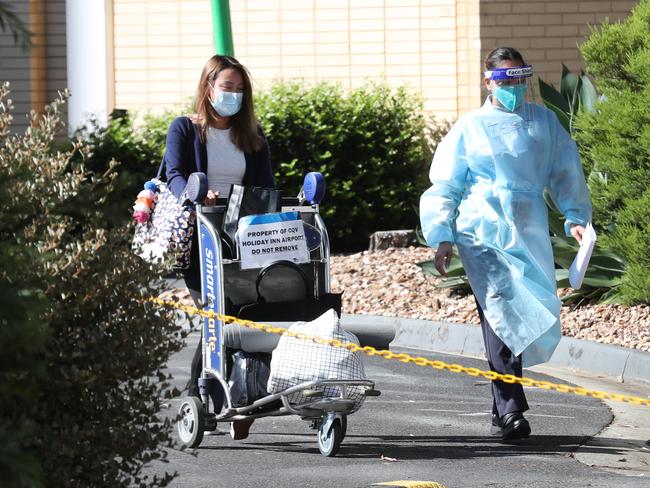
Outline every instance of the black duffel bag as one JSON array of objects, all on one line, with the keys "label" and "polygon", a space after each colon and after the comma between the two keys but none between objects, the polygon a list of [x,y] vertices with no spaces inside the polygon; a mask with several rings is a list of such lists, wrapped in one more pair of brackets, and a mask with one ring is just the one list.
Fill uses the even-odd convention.
[{"label": "black duffel bag", "polygon": [[[256,321],[279,322],[312,321],[330,309],[334,309],[340,317],[342,302],[342,293],[325,293],[315,298],[309,280],[304,270],[292,261],[280,260],[267,266],[260,271],[256,280],[257,302],[241,305],[235,315],[239,318]],[[294,270],[304,285],[306,295],[300,300],[267,302],[260,290],[261,283],[271,270],[280,266],[284,266]]]}]

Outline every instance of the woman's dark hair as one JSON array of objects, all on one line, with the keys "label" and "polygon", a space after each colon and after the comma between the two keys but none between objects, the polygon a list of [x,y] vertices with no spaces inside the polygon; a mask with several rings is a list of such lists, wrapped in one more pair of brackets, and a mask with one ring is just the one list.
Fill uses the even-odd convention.
[{"label": "woman's dark hair", "polygon": [[221,71],[227,69],[235,69],[241,74],[244,86],[242,105],[238,113],[230,117],[231,125],[231,139],[235,146],[245,153],[251,153],[260,149],[263,143],[258,131],[258,126],[254,111],[251,80],[247,69],[233,57],[229,56],[215,55],[208,60],[202,72],[198,86],[194,107],[199,128],[200,140],[205,143],[206,139],[206,128],[215,124],[216,113],[213,108],[209,96],[210,86],[216,79]]},{"label": "woman's dark hair", "polygon": [[487,70],[491,70],[497,67],[501,62],[509,60],[519,62],[522,66],[526,64],[522,56],[516,49],[509,47],[498,47],[489,53],[485,60],[485,67]]}]

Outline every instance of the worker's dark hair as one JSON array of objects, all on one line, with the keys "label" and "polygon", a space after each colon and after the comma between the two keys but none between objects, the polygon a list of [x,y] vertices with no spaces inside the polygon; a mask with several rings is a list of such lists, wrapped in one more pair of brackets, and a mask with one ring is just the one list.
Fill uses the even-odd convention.
[{"label": "worker's dark hair", "polygon": [[491,70],[497,67],[502,62],[508,60],[517,61],[522,65],[526,65],[526,64],[522,56],[516,49],[509,47],[498,47],[489,53],[485,60],[485,67],[487,70]]}]

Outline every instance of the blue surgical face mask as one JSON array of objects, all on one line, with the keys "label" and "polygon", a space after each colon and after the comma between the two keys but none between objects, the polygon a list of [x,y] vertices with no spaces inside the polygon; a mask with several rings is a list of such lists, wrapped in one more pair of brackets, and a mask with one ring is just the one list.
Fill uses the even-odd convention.
[{"label": "blue surgical face mask", "polygon": [[221,91],[221,90],[216,89],[214,90],[216,97],[212,102],[212,106],[220,116],[225,117],[233,116],[239,112],[241,108],[243,97],[243,93]]},{"label": "blue surgical face mask", "polygon": [[526,84],[521,84],[517,85],[512,85],[499,87],[498,85],[492,93],[504,108],[512,112],[513,111],[520,106],[525,97],[527,86]]}]

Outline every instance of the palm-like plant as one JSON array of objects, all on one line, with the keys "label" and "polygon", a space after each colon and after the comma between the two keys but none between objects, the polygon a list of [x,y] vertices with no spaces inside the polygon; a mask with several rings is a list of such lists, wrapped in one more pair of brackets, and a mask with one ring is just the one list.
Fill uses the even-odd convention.
[{"label": "palm-like plant", "polygon": [[546,107],[554,112],[565,129],[572,134],[573,130],[573,122],[575,117],[580,110],[590,112],[594,112],[598,99],[598,95],[594,86],[588,77],[582,71],[579,76],[573,73],[562,63],[562,73],[559,91],[549,84],[539,78],[539,89],[542,100]]}]

